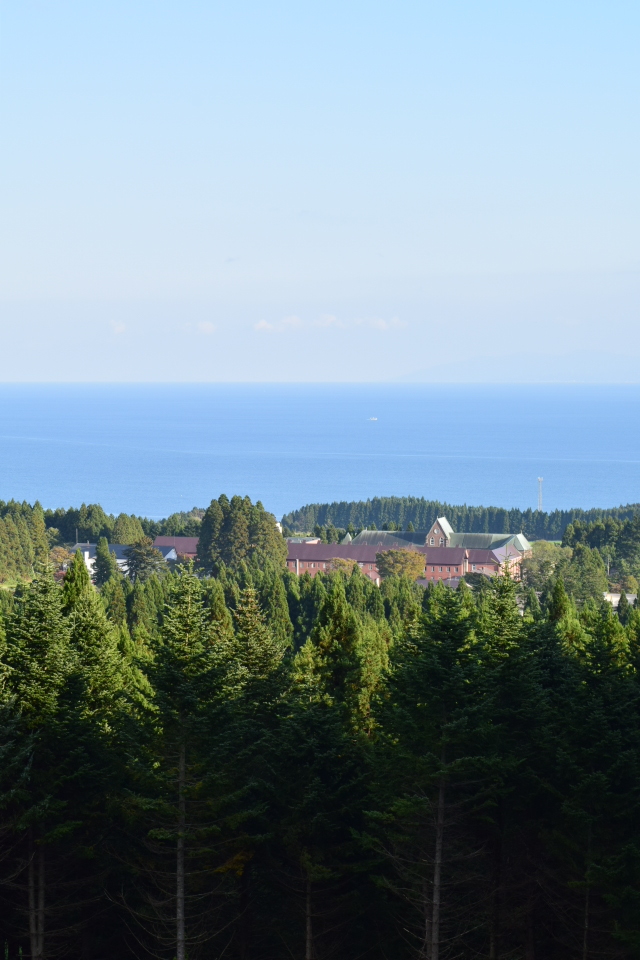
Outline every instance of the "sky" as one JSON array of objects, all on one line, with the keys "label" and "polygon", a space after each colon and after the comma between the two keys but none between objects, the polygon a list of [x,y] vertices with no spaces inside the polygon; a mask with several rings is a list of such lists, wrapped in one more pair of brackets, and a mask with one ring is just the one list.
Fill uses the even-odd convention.
[{"label": "sky", "polygon": [[637,2],[544,0],[418,2],[246,0],[3,0],[0,14],[0,381],[99,381],[640,382],[640,6]]}]

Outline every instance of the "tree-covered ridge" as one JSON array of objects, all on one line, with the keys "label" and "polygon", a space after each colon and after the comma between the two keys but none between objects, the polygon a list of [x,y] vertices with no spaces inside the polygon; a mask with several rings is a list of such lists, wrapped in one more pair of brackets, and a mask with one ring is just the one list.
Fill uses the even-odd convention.
[{"label": "tree-covered ridge", "polygon": [[[560,579],[551,580],[541,598],[530,590],[522,614],[509,578],[452,591],[440,584],[427,589],[393,574],[378,588],[356,568],[298,578],[257,555],[220,563],[215,579],[186,570],[152,572],[131,583],[104,559],[105,582],[96,590],[78,553],[61,586],[44,570],[0,605],[0,938],[6,958],[59,956],[228,960],[351,957],[391,960],[493,957],[556,960],[640,956],[640,610],[623,604],[619,611],[588,598],[577,608]],[[241,502],[234,510],[250,520],[252,510]]]},{"label": "tree-covered ridge", "polygon": [[204,511],[196,508],[189,512],[175,513],[162,520],[156,521],[123,513],[116,516],[106,513],[99,504],[83,504],[79,508],[48,510],[44,512],[46,525],[52,532],[51,539],[59,543],[91,542],[95,544],[100,537],[105,537],[110,543],[131,544],[146,536],[154,538],[161,535],[176,536],[199,536],[200,522]]},{"label": "tree-covered ridge", "polygon": [[377,497],[367,501],[337,502],[326,504],[309,504],[282,517],[282,524],[293,531],[308,532],[317,527],[333,527],[344,530],[369,528],[405,530],[411,522],[413,529],[428,529],[439,516],[446,516],[455,531],[473,533],[523,533],[531,540],[561,540],[566,528],[577,521],[590,523],[609,516],[619,521],[632,519],[640,513],[640,504],[632,504],[609,509],[554,511],[548,513],[541,511],[455,505],[413,497]]}]

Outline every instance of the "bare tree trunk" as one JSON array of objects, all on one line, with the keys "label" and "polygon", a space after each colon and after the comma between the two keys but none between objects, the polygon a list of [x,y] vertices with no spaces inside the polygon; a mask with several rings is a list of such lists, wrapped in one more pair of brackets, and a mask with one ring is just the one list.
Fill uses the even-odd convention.
[{"label": "bare tree trunk", "polygon": [[41,846],[38,851],[39,869],[39,883],[38,906],[37,916],[38,928],[38,946],[39,950],[38,957],[44,957],[44,941],[45,919],[45,848]]},{"label": "bare tree trunk", "polygon": [[186,812],[185,787],[186,775],[186,749],[183,741],[179,748],[178,775],[178,824],[176,874],[176,960],[185,960],[186,956],[185,931],[185,846]]},{"label": "bare tree trunk", "polygon": [[306,919],[305,934],[305,960],[313,960],[314,956],[313,943],[312,909],[311,888],[311,880],[307,876],[306,891],[305,918]]},{"label": "bare tree trunk", "polygon": [[238,949],[240,960],[247,960],[249,955],[250,935],[250,905],[249,874],[250,866],[248,862],[244,867],[241,879],[240,910],[240,920],[238,928]]},{"label": "bare tree trunk", "polygon": [[589,927],[590,917],[590,899],[589,872],[591,855],[592,827],[590,822],[588,831],[587,854],[587,884],[585,894],[583,932],[583,941],[582,960],[588,960]]},{"label": "bare tree trunk", "polygon": [[440,927],[441,883],[443,851],[445,803],[445,779],[443,774],[439,782],[437,811],[433,883],[433,902],[431,932],[431,951],[429,960],[439,960]]},{"label": "bare tree trunk", "polygon": [[590,887],[587,886],[585,894],[584,914],[583,935],[583,941],[582,960],[588,960],[589,923],[590,917],[589,918],[590,902]]},{"label": "bare tree trunk", "polygon": [[489,960],[499,960],[500,932],[500,896],[501,874],[502,846],[501,841],[498,841],[494,857],[493,886],[491,901],[490,936],[489,949]]},{"label": "bare tree trunk", "polygon": [[31,957],[35,958],[37,955],[38,942],[37,925],[36,902],[36,887],[33,840],[32,830],[29,828],[28,863],[28,887],[29,921],[30,949]]},{"label": "bare tree trunk", "polygon": [[423,900],[424,922],[424,938],[422,947],[420,953],[427,960],[431,960],[431,917],[432,905],[428,893],[428,886],[426,881],[423,882]]},{"label": "bare tree trunk", "polygon": [[32,829],[30,828],[28,842],[28,888],[30,952],[32,960],[41,960],[44,955],[45,894],[45,856],[43,847],[35,848]]}]

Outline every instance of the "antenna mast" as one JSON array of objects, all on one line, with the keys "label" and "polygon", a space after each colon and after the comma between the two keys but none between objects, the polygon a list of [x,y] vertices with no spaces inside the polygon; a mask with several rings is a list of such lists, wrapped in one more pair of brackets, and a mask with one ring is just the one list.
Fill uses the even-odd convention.
[{"label": "antenna mast", "polygon": [[538,497],[537,510],[542,513],[543,507],[543,478],[538,476]]}]

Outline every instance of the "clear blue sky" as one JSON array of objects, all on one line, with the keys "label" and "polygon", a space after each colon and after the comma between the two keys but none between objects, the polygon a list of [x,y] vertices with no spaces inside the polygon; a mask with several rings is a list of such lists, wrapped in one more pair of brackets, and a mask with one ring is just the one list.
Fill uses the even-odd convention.
[{"label": "clear blue sky", "polygon": [[636,2],[489,2],[348,2],[213,2],[209,0],[6,0],[0,6],[0,184],[0,380],[640,380],[640,5]]}]

